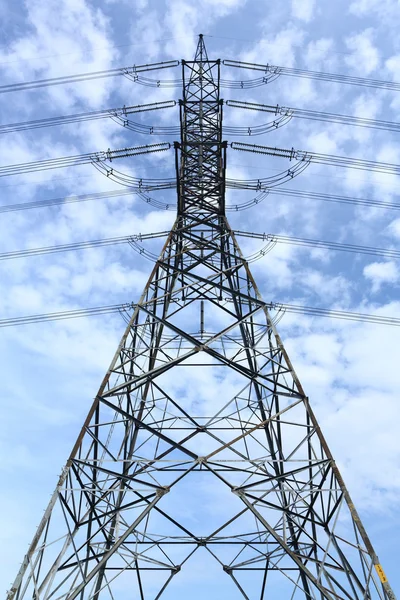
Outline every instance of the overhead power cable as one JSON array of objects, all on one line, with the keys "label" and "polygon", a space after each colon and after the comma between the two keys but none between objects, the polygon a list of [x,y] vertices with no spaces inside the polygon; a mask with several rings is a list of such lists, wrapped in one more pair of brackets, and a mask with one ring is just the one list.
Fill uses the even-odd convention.
[{"label": "overhead power cable", "polygon": [[16,91],[25,91],[43,87],[94,80],[118,76],[125,76],[129,78],[136,78],[140,73],[162,69],[171,68],[179,66],[180,62],[179,60],[168,61],[141,65],[135,65],[131,67],[123,67],[74,75],[43,79],[29,82],[23,82],[12,84],[8,84],[0,86],[0,94]]},{"label": "overhead power cable", "polygon": [[[71,83],[76,83],[119,76],[124,76],[134,82],[147,87],[160,88],[181,88],[183,84],[183,80],[179,78],[165,80],[143,77],[142,73],[164,69],[173,68],[178,66],[182,63],[178,60],[141,65],[135,65],[131,67],[123,67],[112,69],[58,77],[4,85],[0,87],[0,94],[18,91],[27,91],[40,88]],[[220,82],[221,87],[231,89],[248,89],[266,84],[276,78],[274,72],[252,81],[238,81],[221,79]]]},{"label": "overhead power cable", "polygon": [[66,204],[87,201],[104,199],[123,196],[130,196],[139,193],[131,188],[111,191],[79,195],[75,195],[59,198],[35,201],[23,203],[18,203],[0,206],[0,213],[4,213],[41,208]]},{"label": "overhead power cable", "polygon": [[[398,91],[400,90],[400,83],[389,81],[380,80],[314,71],[279,66],[254,64],[231,60],[222,60],[224,66],[253,70],[263,72],[262,76],[253,80],[231,80],[221,79],[220,83],[221,87],[231,89],[251,89],[271,82],[281,75],[341,83],[344,84]],[[160,79],[153,79],[141,76],[141,73],[163,69],[176,67],[180,65],[180,60],[117,68],[72,75],[4,85],[0,87],[0,94],[18,91],[26,91],[43,87],[88,81],[119,76],[124,76],[135,82],[148,87],[159,87],[179,88],[183,83],[181,79],[164,80]]]},{"label": "overhead power cable", "polygon": [[[287,236],[267,233],[260,233],[240,231],[234,231],[235,235],[270,242],[273,246],[278,243],[317,248],[361,254],[380,256],[391,259],[400,259],[400,250],[357,245]],[[137,242],[168,236],[169,231],[163,231],[154,233],[142,234],[133,234],[129,236],[124,236],[76,242],[68,244],[31,248],[0,253],[0,261],[49,254],[80,250],[89,248],[109,246],[124,244],[135,244],[135,250],[137,250]],[[254,258],[258,258],[261,255],[265,254],[270,249],[266,247],[259,252],[254,254]]]},{"label": "overhead power cable", "polygon": [[283,149],[239,142],[231,142],[232,149],[259,154],[261,154],[294,160],[302,162],[321,164],[364,170],[373,171],[381,173],[399,175],[400,173],[400,166],[395,164],[371,161],[362,159],[324,154],[293,149]]},{"label": "overhead power cable", "polygon": [[[138,189],[166,189],[176,186],[175,178],[146,180],[128,175],[106,166],[106,162],[111,162],[116,159],[168,150],[171,148],[171,144],[167,143],[154,144],[85,154],[4,166],[0,168],[0,177],[87,164],[92,164],[111,179]],[[237,142],[232,142],[231,147],[236,150],[268,155],[297,161],[292,167],[269,178],[263,178],[248,180],[225,179],[227,186],[236,189],[253,189],[260,190],[279,185],[302,172],[311,162],[321,164],[366,170],[389,174],[400,174],[400,166],[389,163],[383,163],[354,158],[314,153],[292,149],[284,149]]]},{"label": "overhead power cable", "polygon": [[[29,121],[0,125],[0,134],[10,133],[95,120],[110,118],[118,124],[137,133],[149,135],[163,135],[180,136],[180,126],[165,126],[149,125],[135,122],[130,119],[128,115],[174,107],[177,103],[173,100],[149,104],[112,108],[100,111],[92,111]],[[235,126],[223,125],[223,133],[238,136],[255,136],[264,134],[288,123],[293,117],[325,122],[335,123],[396,132],[400,132],[400,123],[342,115],[331,113],[284,107],[277,105],[267,105],[231,100],[227,100],[225,105],[235,108],[239,108],[264,112],[274,115],[274,120],[263,124],[252,126]]]},{"label": "overhead power cable", "polygon": [[[75,195],[59,198],[21,203],[9,204],[0,207],[0,214],[4,213],[63,205],[64,204],[75,203],[112,198],[117,197],[130,196],[134,194],[140,196],[146,203],[165,209],[167,205],[163,204],[159,201],[155,200],[144,193],[132,188],[121,188],[121,190],[115,190],[107,192],[99,192],[81,195]],[[382,209],[396,210],[400,210],[400,203],[393,203],[386,201],[367,199],[337,195],[332,195],[316,192],[277,187],[269,189],[263,192],[263,196],[277,195],[302,199],[308,199],[325,201],[335,203],[366,206]],[[242,207],[233,205],[227,206],[227,210],[234,211]],[[263,198],[251,200],[250,205],[259,204]],[[176,205],[173,201],[169,205],[173,210]]]},{"label": "overhead power cable", "polygon": [[[320,72],[265,65],[254,65],[243,67],[249,63],[231,64],[238,61],[228,61],[226,60],[222,62],[227,66],[231,66],[257,70],[262,71],[263,75],[253,79],[231,80],[220,78],[220,87],[227,89],[238,89],[247,90],[257,88],[273,82],[281,75],[292,76],[351,85],[356,86],[368,87],[396,91],[400,91],[400,84],[396,82],[349,76]],[[128,74],[126,76],[136,83],[147,87],[158,88],[181,88],[184,82],[180,79],[173,79],[167,80],[144,77],[140,75],[132,76]]]},{"label": "overhead power cable", "polygon": [[224,65],[230,67],[252,70],[263,72],[265,76],[272,76],[279,77],[280,75],[318,80],[365,87],[369,87],[396,91],[400,91],[400,83],[396,82],[344,75],[293,68],[279,66],[255,64],[232,60],[222,60]]},{"label": "overhead power cable", "polygon": [[[256,239],[260,239],[264,241],[270,241],[273,245],[279,243],[316,248],[360,254],[372,255],[392,259],[400,259],[400,250],[349,244],[345,243],[334,242],[287,236],[265,233],[256,233],[240,231],[234,231],[235,235]],[[0,259],[3,257],[0,253]]]},{"label": "overhead power cable", "polygon": [[[137,190],[144,191],[176,188],[176,178],[156,179],[145,179],[135,177],[117,170],[112,166],[107,165],[116,159],[169,150],[171,147],[171,143],[163,143],[134,147],[90,153],[85,154],[4,166],[0,168],[0,177],[81,165],[86,164],[91,164],[109,179]],[[273,187],[291,179],[302,172],[308,165],[310,161],[305,155],[289,168],[268,178],[238,181],[226,178],[226,186],[236,189],[254,189],[258,190]],[[177,149],[180,145],[176,142],[173,146]],[[191,181],[196,185],[196,177]],[[287,154],[291,151],[281,151]]]},{"label": "overhead power cable", "polygon": [[[0,134],[29,130],[53,126],[63,125],[72,123],[89,121],[107,118],[111,119],[126,127],[131,122],[126,118],[131,114],[152,111],[176,106],[176,101],[170,100],[171,101],[158,102],[149,104],[132,106],[126,106],[118,108],[113,108],[100,111],[93,111],[63,116],[53,117],[45,119],[38,119],[30,121],[0,125]],[[153,134],[158,132],[149,132]]]},{"label": "overhead power cable", "polygon": [[133,234],[129,236],[124,236],[109,238],[85,241],[66,244],[43,247],[39,247],[0,253],[0,261],[33,256],[79,250],[96,247],[109,246],[130,243],[167,236],[170,231],[159,232],[144,234]]},{"label": "overhead power cable", "polygon": [[25,316],[12,318],[0,319],[0,328],[5,327],[29,324],[42,322],[62,320],[90,316],[109,314],[119,312],[123,313],[130,310],[133,306],[132,304],[118,304],[116,305],[112,305],[64,311]]},{"label": "overhead power cable", "polygon": [[[343,115],[332,113],[285,107],[277,105],[268,105],[232,100],[227,100],[225,105],[235,108],[239,108],[269,113],[277,117],[271,124],[276,128],[288,122],[293,117],[317,121],[337,123],[347,125],[398,132],[400,131],[400,123],[396,123],[359,117]],[[238,128],[246,132],[247,130],[247,135],[257,135],[258,131],[264,134],[265,124],[259,126],[244,128],[246,127]]]},{"label": "overhead power cable", "polygon": [[268,195],[277,195],[302,199],[320,200],[335,203],[367,206],[375,208],[395,210],[400,210],[400,203],[392,203],[388,201],[385,201],[369,199],[326,194],[326,193],[284,188],[274,188],[268,191]]},{"label": "overhead power cable", "polygon": [[383,316],[361,313],[312,307],[280,303],[271,303],[270,308],[279,311],[314,316],[326,317],[350,321],[362,322],[399,327],[400,325],[400,318]]},{"label": "overhead power cable", "polygon": [[[290,313],[314,316],[325,317],[350,321],[371,323],[375,324],[400,327],[400,318],[353,312],[339,310],[288,304],[275,302],[265,303],[266,308],[282,313]],[[52,321],[64,320],[97,315],[117,313],[118,312],[125,316],[138,305],[130,303],[121,304],[79,309],[64,311],[0,319],[0,328]]]},{"label": "overhead power cable", "polygon": [[[169,101],[133,106],[126,106],[118,108],[113,108],[100,111],[94,111],[34,120],[0,125],[0,134],[10,133],[54,126],[59,126],[79,122],[83,122],[109,118],[126,128],[137,133],[148,135],[163,135],[180,136],[180,125],[174,126],[165,126],[151,125],[135,122],[127,117],[132,114],[152,111],[165,108],[170,108],[176,106],[177,102],[174,100]],[[281,115],[279,126],[276,119],[274,122],[252,127],[223,126],[223,133],[235,135],[259,135],[275,129],[291,118],[286,115]]]},{"label": "overhead power cable", "polygon": [[[220,80],[220,87],[227,89],[251,89],[263,86],[273,81],[277,78],[277,74],[271,73],[258,78],[245,80],[229,80],[222,78]],[[127,75],[127,77],[136,83],[146,87],[159,88],[182,88],[183,84],[183,79],[172,79],[168,80],[158,79],[157,80],[137,75],[134,77]]]},{"label": "overhead power cable", "polygon": [[[4,166],[0,168],[0,177],[34,172],[81,165],[87,164],[102,165],[107,162],[111,163],[115,159],[169,150],[172,144],[166,143],[156,144],[125,148],[116,150],[110,150],[58,158]],[[171,180],[146,180],[149,184],[153,183],[162,185],[167,181],[171,184]],[[132,178],[132,181],[139,183],[145,181],[138,178]]]}]

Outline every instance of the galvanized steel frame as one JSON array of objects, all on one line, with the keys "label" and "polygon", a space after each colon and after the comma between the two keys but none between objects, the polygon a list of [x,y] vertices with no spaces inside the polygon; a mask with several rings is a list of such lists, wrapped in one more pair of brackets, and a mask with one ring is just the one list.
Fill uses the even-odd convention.
[{"label": "galvanized steel frame", "polygon": [[[183,61],[183,99],[181,103],[181,141],[176,143],[178,216],[131,318],[110,367],[102,383],[7,599],[32,598],[37,600],[113,598],[113,581],[127,576],[139,600],[158,599],[199,548],[205,548],[234,583],[240,597],[267,599],[269,586],[279,581],[283,595],[332,600],[395,599],[305,394],[225,216],[226,143],[222,139],[222,102],[219,89],[220,61],[209,61],[201,35],[194,61]],[[194,534],[164,498],[190,478],[194,490],[198,474],[217,480],[238,499],[237,510],[215,528],[204,522],[204,536]],[[172,394],[171,376],[182,368],[225,368],[242,383],[235,396],[224,398],[212,414],[195,416],[181,398]],[[160,579],[157,591],[150,587],[148,575],[157,573]],[[254,580],[242,576],[251,572]],[[249,515],[254,526],[249,528]]]}]

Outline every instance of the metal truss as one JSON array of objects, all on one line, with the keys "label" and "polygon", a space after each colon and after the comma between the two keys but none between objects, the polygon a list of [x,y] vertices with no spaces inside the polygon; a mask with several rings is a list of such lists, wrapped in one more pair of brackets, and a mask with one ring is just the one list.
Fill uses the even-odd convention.
[{"label": "metal truss", "polygon": [[[196,559],[206,552],[216,563],[227,583],[226,598],[295,598],[337,600],[396,599],[353,504],[305,394],[225,216],[225,186],[226,144],[221,139],[222,103],[219,94],[220,61],[209,61],[201,35],[194,61],[183,63],[183,99],[181,103],[181,141],[176,143],[178,206],[177,218],[131,318],[110,367],[105,376],[7,599],[55,600],[133,598],[140,600],[187,597],[191,591],[190,574]],[[184,383],[196,369],[223,382],[224,395],[213,395],[203,404],[193,402]],[[199,531],[185,516],[179,498],[198,512],[202,487],[217,486],[225,511],[206,512]],[[174,586],[185,570],[187,584],[183,596]]]}]

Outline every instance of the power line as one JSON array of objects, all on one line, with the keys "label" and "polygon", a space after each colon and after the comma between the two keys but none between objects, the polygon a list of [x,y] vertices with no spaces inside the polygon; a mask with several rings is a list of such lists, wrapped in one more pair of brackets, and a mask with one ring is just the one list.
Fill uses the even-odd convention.
[{"label": "power line", "polygon": [[400,327],[400,318],[375,315],[330,309],[327,309],[315,307],[310,307],[299,305],[295,305],[280,303],[271,303],[270,308],[280,311],[313,316],[329,317],[330,318],[351,321],[372,323]]},{"label": "power line", "polygon": [[[148,104],[107,109],[99,111],[91,111],[69,115],[52,117],[47,119],[38,119],[30,121],[13,123],[0,125],[0,134],[36,129],[41,128],[95,120],[107,118],[110,118],[124,126],[128,126],[130,122],[127,118],[128,115],[138,113],[168,108],[176,106],[176,100],[167,101]],[[155,131],[146,131],[150,127],[142,126],[145,129],[144,133],[158,133]],[[136,125],[140,128],[140,123]]]},{"label": "power line", "polygon": [[[362,254],[377,256],[381,256],[385,258],[396,259],[400,259],[400,250],[382,248],[327,241],[310,239],[266,233],[255,233],[240,231],[235,231],[236,235],[270,242],[274,245],[277,243],[289,244],[291,245],[318,248],[336,251],[342,251],[351,253]],[[0,259],[3,257],[0,253]]]},{"label": "power line", "polygon": [[[288,122],[293,117],[311,120],[336,123],[353,126],[398,132],[400,131],[400,123],[396,123],[388,121],[378,120],[318,111],[279,106],[280,105],[268,105],[232,100],[227,100],[226,105],[231,107],[270,113],[277,117],[272,124],[276,128]],[[259,131],[264,134],[266,124],[253,127],[245,128],[246,127],[235,128],[244,132],[248,131],[247,135],[257,135]]]},{"label": "power line", "polygon": [[[265,303],[266,308],[277,312],[277,317],[285,313],[290,313],[331,318],[357,322],[363,322],[382,325],[400,327],[400,318],[331,309],[288,304],[276,302]],[[110,305],[72,310],[0,319],[0,328],[53,321],[64,320],[105,314],[120,313],[124,315],[129,314],[129,311],[135,309],[137,305],[130,303],[124,303],[125,304]]]},{"label": "power line", "polygon": [[[400,166],[395,164],[379,162],[350,157],[345,157],[318,153],[292,149],[285,149],[274,147],[270,147],[253,144],[248,144],[240,142],[232,142],[230,145],[233,149],[241,151],[278,157],[301,162],[320,164],[334,166],[379,172],[379,173],[400,175]],[[260,183],[264,180],[260,179]]]},{"label": "power line", "polygon": [[75,195],[59,198],[35,201],[24,203],[18,203],[0,206],[0,213],[4,213],[41,208],[66,204],[88,201],[112,198],[117,197],[137,195],[143,195],[135,189],[123,189],[121,190],[116,190],[105,192],[101,192],[79,195]]},{"label": "power line", "polygon": [[[242,203],[228,204],[226,210],[233,212],[240,211],[251,206],[258,205],[270,195],[279,195],[287,197],[292,197],[300,199],[308,199],[325,201],[334,203],[364,206],[388,210],[400,210],[400,204],[387,201],[380,201],[376,200],[338,195],[331,195],[320,192],[315,192],[278,187],[264,188],[256,197]],[[176,204],[175,202],[166,203],[155,199],[140,191],[131,188],[127,191],[114,192],[113,196],[125,195],[131,193],[135,193],[140,197],[148,204],[157,208],[165,210],[171,210],[175,208]],[[10,205],[0,208],[0,212],[8,212],[11,210],[23,210],[27,208],[37,208],[36,204],[40,204],[48,202],[51,204],[61,204],[65,202],[77,202],[82,201],[80,195],[70,198],[35,202],[18,205]],[[83,200],[89,200],[97,198],[97,194],[93,194],[88,197],[82,196]],[[236,187],[232,182],[228,187]]]},{"label": "power line", "polygon": [[0,319],[0,327],[6,327],[44,322],[70,319],[91,316],[115,313],[118,312],[126,312],[134,306],[131,304],[118,304],[116,305],[112,305],[63,311],[58,312],[38,314],[12,318]]},{"label": "power line", "polygon": [[[336,251],[342,251],[352,253],[380,256],[385,258],[396,259],[400,258],[400,250],[356,245],[295,237],[266,233],[259,233],[239,231],[235,231],[235,235],[254,239],[258,239],[269,242],[273,245],[280,243],[301,246],[319,248]],[[123,244],[134,244],[137,251],[136,243],[142,241],[166,236],[170,232],[166,231],[161,232],[142,234],[133,234],[129,236],[123,236],[78,242],[68,244],[31,248],[0,253],[0,261],[21,258],[79,250],[97,247],[102,247]],[[254,259],[263,255],[272,248],[265,248],[251,256]]]},{"label": "power line", "polygon": [[[35,201],[23,203],[18,203],[0,206],[0,214],[4,213],[56,206],[73,203],[127,196],[138,195],[147,203],[152,205],[159,204],[158,208],[165,208],[160,201],[156,201],[140,191],[130,188],[121,188],[123,189],[104,192],[99,192],[80,195],[75,195],[52,199]],[[265,197],[272,195],[277,195],[302,199],[308,199],[325,201],[335,203],[367,206],[381,209],[400,210],[400,204],[386,201],[382,201],[337,195],[331,195],[323,193],[285,188],[272,188],[264,192]],[[240,206],[231,205],[226,208],[233,211],[239,210]],[[169,203],[169,206],[173,207],[175,203]]]},{"label": "power line", "polygon": [[[317,121],[337,123],[341,124],[396,132],[400,132],[400,123],[356,117],[352,116],[272,105],[267,105],[231,100],[227,100],[225,104],[229,107],[246,109],[261,112],[266,112],[275,116],[274,121],[253,126],[237,126],[223,125],[223,133],[239,136],[254,136],[264,134],[288,123],[293,117]],[[128,115],[175,107],[177,103],[175,100],[167,101],[141,105],[112,108],[99,111],[92,111],[29,121],[0,125],[0,134],[8,133],[96,120],[110,118],[126,128],[141,134],[154,135],[173,135],[178,136],[180,132],[179,126],[157,126],[138,123],[128,119]]]},{"label": "power line", "polygon": [[259,71],[263,72],[271,82],[271,76],[275,79],[281,75],[326,81],[340,83],[349,85],[396,91],[400,91],[400,83],[389,81],[343,75],[293,68],[278,66],[255,64],[232,60],[222,60],[224,65],[230,67]]},{"label": "power line", "polygon": [[320,192],[307,191],[285,188],[275,188],[268,191],[268,195],[277,195],[302,199],[308,199],[325,201],[334,203],[345,204],[360,205],[383,209],[400,210],[400,204],[377,200],[344,196],[340,195],[332,195]]},{"label": "power line", "polygon": [[34,256],[40,255],[51,254],[97,247],[109,246],[137,242],[145,240],[168,236],[169,231],[162,231],[164,232],[159,232],[144,234],[135,234],[128,236],[124,236],[86,241],[78,242],[67,244],[33,248],[0,253],[0,261]]},{"label": "power line", "polygon": [[[226,66],[259,71],[263,71],[263,76],[252,80],[229,80],[221,79],[220,85],[225,88],[232,89],[252,89],[270,83],[282,75],[340,83],[349,85],[396,91],[400,91],[400,83],[389,81],[343,75],[278,66],[253,64],[225,59],[221,62]],[[86,81],[123,75],[135,82],[148,87],[182,87],[182,79],[166,80],[158,79],[156,80],[140,76],[140,73],[156,70],[180,66],[180,60],[150,64],[116,68],[107,70],[91,72],[86,73],[12,84],[0,86],[0,94],[16,91],[25,91],[43,87]]]},{"label": "power line", "polygon": [[[111,162],[116,159],[169,150],[172,144],[166,143],[155,144],[132,147],[115,150],[110,150],[71,156],[17,164],[0,167],[0,177],[29,173],[34,172],[82,165],[86,164],[101,165],[107,161]],[[129,178],[139,185],[145,181],[140,178]],[[145,180],[151,182],[161,182],[161,185],[167,181],[171,185],[171,180]],[[114,170],[110,169],[111,173]]]},{"label": "power line", "polygon": [[106,78],[123,75],[132,78],[138,77],[139,73],[168,68],[179,67],[180,61],[176,60],[174,61],[168,61],[151,64],[139,65],[128,67],[122,67],[111,69],[59,77],[12,84],[8,84],[0,86],[0,94],[17,91],[25,91],[38,88],[92,80]]}]

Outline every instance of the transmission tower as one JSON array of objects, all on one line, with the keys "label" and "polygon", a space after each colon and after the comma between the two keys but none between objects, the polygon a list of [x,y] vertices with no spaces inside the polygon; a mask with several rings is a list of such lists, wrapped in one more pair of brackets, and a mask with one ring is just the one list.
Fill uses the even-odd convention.
[{"label": "transmission tower", "polygon": [[[355,508],[307,398],[240,249],[226,217],[225,200],[227,143],[222,138],[222,100],[220,94],[220,60],[210,61],[201,35],[193,61],[182,61],[183,96],[180,105],[180,142],[175,142],[178,207],[176,219],[97,394],[8,596],[8,600],[34,600],[121,598],[148,599],[188,597],[191,570],[204,551],[214,559],[227,586],[226,598],[295,598],[337,600],[396,599]],[[193,407],[185,392],[174,395],[172,382],[194,369],[217,370],[220,378],[232,377],[225,396],[216,398],[205,407]],[[217,486],[226,512],[215,527],[205,518],[200,533],[190,527],[177,500],[184,499],[188,489],[198,490],[204,483]],[[183,596],[178,595],[174,584],[186,569],[188,586]]]}]

